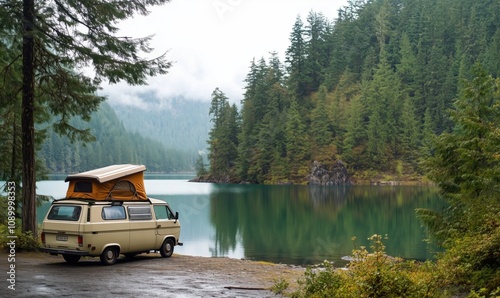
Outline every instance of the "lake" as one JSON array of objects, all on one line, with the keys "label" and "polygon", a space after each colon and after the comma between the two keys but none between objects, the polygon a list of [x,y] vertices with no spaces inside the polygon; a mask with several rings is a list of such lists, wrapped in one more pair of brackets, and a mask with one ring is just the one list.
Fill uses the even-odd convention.
[{"label": "lake", "polygon": [[[374,234],[389,235],[385,242],[388,255],[419,260],[432,259],[434,249],[425,242],[425,232],[415,214],[416,208],[428,208],[436,210],[445,206],[439,198],[435,188],[423,186],[308,186],[286,185],[234,185],[188,182],[189,176],[149,175],[144,182],[148,196],[168,201],[174,211],[178,211],[182,225],[180,241],[185,245],[174,248],[176,253],[197,256],[241,258],[298,265],[307,265],[329,260],[340,266],[346,263],[342,258],[351,255],[353,249],[362,245],[369,247],[367,238]],[[65,196],[67,185],[62,179],[37,182],[37,190],[39,194],[50,195],[57,199]],[[37,219],[40,224],[47,211],[48,204],[39,207]]]}]

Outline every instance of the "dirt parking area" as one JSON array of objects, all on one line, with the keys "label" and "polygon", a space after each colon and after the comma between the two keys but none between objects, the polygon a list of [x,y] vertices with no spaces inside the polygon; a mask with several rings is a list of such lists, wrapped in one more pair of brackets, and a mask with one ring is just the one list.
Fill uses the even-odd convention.
[{"label": "dirt parking area", "polygon": [[[121,257],[114,266],[102,266],[98,258],[84,258],[75,265],[67,264],[61,256],[53,256],[43,253],[17,253],[14,262],[10,262],[8,254],[1,252],[0,257],[0,267],[4,274],[1,284],[0,297],[7,297],[167,297],[279,297],[269,290],[276,280],[286,280],[292,289],[296,288],[296,280],[303,275],[304,269],[281,264],[272,264],[238,259],[194,257],[174,254],[171,258],[161,258],[159,254],[142,254],[130,259]],[[15,265],[14,272],[15,290],[10,290],[12,273],[11,265]]]}]

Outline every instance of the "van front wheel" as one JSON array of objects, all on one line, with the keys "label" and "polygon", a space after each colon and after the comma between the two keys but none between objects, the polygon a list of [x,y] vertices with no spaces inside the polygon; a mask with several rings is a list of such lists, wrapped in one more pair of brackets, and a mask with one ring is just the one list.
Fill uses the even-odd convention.
[{"label": "van front wheel", "polygon": [[100,256],[100,258],[101,262],[105,265],[111,265],[115,264],[118,257],[118,252],[116,248],[112,247],[107,247]]},{"label": "van front wheel", "polygon": [[171,238],[167,238],[163,243],[160,249],[160,253],[162,256],[163,257],[171,257],[173,253],[174,249],[174,242]]}]

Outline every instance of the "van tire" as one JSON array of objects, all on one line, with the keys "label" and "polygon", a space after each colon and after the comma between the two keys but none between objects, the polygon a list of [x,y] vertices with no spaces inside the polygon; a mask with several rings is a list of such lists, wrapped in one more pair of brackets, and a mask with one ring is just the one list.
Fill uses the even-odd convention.
[{"label": "van tire", "polygon": [[164,258],[173,256],[172,255],[174,250],[174,240],[173,242],[172,238],[168,238],[167,237],[160,248],[160,253]]},{"label": "van tire", "polygon": [[101,262],[105,265],[111,265],[115,264],[118,257],[118,252],[116,248],[114,247],[107,247],[100,256],[100,258]]},{"label": "van tire", "polygon": [[64,254],[62,255],[64,259],[67,263],[74,264],[78,263],[79,259],[80,261],[81,256],[78,255]]}]

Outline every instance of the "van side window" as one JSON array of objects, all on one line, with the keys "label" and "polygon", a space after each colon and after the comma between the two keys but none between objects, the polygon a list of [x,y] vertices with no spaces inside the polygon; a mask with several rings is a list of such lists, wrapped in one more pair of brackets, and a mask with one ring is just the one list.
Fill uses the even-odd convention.
[{"label": "van side window", "polygon": [[171,220],[175,219],[173,214],[171,210],[166,206],[162,205],[161,205],[154,206],[154,208],[157,221],[158,220]]},{"label": "van side window", "polygon": [[103,207],[102,212],[102,218],[105,220],[113,220],[126,219],[126,217],[125,210],[123,206],[111,206],[107,207]]},{"label": "van side window", "polygon": [[77,221],[79,220],[81,211],[81,207],[79,206],[72,206],[63,205],[59,206],[53,206],[48,214],[47,218],[51,220],[58,220]]},{"label": "van side window", "polygon": [[155,205],[154,208],[157,221],[158,220],[167,220],[168,218],[167,212],[166,210],[166,206],[159,205]]},{"label": "van side window", "polygon": [[148,205],[147,207],[143,206],[133,206],[129,207],[128,206],[128,211],[130,220],[151,220],[152,218],[151,208]]}]

